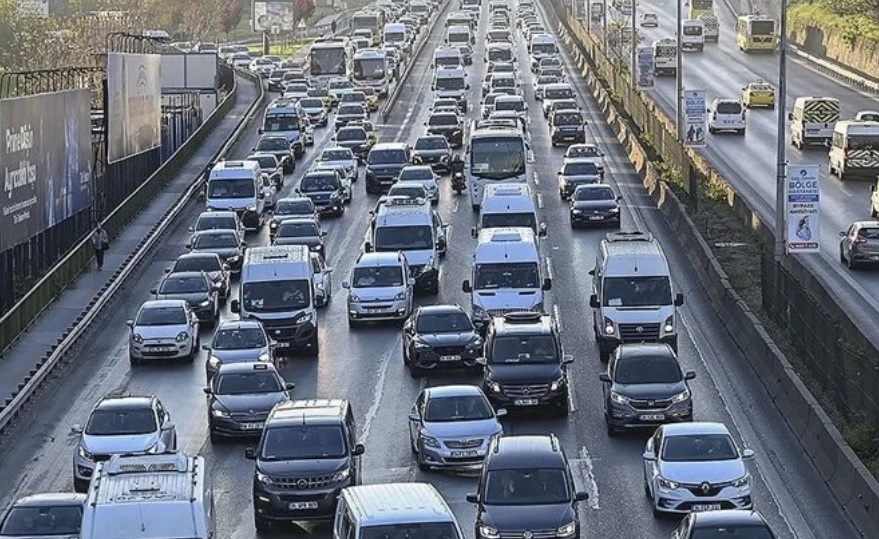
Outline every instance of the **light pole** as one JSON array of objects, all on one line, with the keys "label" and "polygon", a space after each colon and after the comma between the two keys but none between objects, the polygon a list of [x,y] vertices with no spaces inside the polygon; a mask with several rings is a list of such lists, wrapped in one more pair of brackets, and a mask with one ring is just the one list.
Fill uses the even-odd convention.
[{"label": "light pole", "polygon": [[787,161],[785,129],[786,117],[785,113],[786,105],[786,70],[787,18],[787,0],[781,0],[781,5],[779,31],[780,35],[779,50],[779,82],[776,100],[777,116],[777,167],[775,237],[775,261],[781,261],[785,254],[786,248],[786,216],[785,191]]},{"label": "light pole", "polygon": [[683,95],[683,86],[682,37],[681,33],[683,0],[677,0],[677,12],[676,17],[677,21],[676,36],[676,123],[678,140],[684,142]]},{"label": "light pole", "polygon": [[605,53],[609,53],[608,49],[607,28],[607,24],[608,0],[605,0],[603,12],[603,23],[602,34],[604,45],[604,49]]},{"label": "light pole", "polygon": [[631,54],[631,74],[633,83],[636,83],[636,46],[638,42],[636,35],[636,16],[637,2],[636,0],[632,0],[631,23],[631,38],[630,42]]}]

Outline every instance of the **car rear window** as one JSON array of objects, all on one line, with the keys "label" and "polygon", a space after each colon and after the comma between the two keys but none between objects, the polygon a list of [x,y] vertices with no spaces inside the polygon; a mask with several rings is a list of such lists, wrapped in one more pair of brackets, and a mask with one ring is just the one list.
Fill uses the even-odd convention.
[{"label": "car rear window", "polygon": [[860,238],[861,237],[867,239],[879,239],[879,228],[861,228],[858,234]]},{"label": "car rear window", "polygon": [[719,102],[716,108],[717,113],[722,114],[741,114],[742,110],[741,104],[734,102]]}]

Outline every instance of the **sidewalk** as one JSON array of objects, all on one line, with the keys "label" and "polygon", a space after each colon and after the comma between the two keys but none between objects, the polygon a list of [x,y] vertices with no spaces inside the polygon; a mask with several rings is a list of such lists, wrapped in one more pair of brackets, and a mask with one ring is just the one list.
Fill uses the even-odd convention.
[{"label": "sidewalk", "polygon": [[38,317],[30,328],[0,359],[0,402],[4,402],[16,392],[20,383],[39,360],[60,337],[61,333],[73,323],[82,310],[109,280],[130,253],[180,195],[205,168],[216,151],[232,133],[247,110],[258,95],[258,87],[249,79],[238,75],[238,96],[235,105],[216,127],[177,175],[146,209],[139,214],[112,242],[106,254],[103,271],[98,272],[93,264]]}]

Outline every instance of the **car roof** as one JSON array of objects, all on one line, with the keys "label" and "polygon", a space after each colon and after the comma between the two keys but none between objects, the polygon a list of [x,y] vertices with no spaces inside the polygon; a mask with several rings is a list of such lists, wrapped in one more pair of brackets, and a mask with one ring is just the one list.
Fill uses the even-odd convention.
[{"label": "car roof", "polygon": [[408,144],[404,142],[382,142],[373,146],[372,150],[405,150],[408,148]]},{"label": "car roof", "polygon": [[879,227],[879,221],[875,220],[864,220],[862,221],[856,221],[852,223],[852,225],[861,228],[870,228]]},{"label": "car roof", "polygon": [[186,307],[187,303],[186,300],[180,299],[166,299],[162,300],[147,300],[141,305],[141,309],[161,308],[176,307]]},{"label": "car roof", "polygon": [[163,277],[163,281],[169,279],[173,277],[180,278],[185,278],[196,277],[205,278],[204,272],[200,271],[181,271],[169,273]]},{"label": "car roof", "polygon": [[126,409],[151,408],[153,403],[154,397],[150,396],[113,395],[112,395],[106,395],[95,405],[95,409],[107,410],[110,409]]},{"label": "car roof", "polygon": [[219,255],[215,253],[209,252],[192,252],[179,255],[175,261],[197,259],[205,258],[218,259]]},{"label": "car roof", "polygon": [[220,323],[215,330],[215,333],[221,331],[230,330],[253,329],[262,329],[262,323],[257,320],[225,320]]},{"label": "car roof", "polygon": [[425,393],[428,399],[433,398],[455,397],[466,396],[484,396],[480,388],[474,385],[454,384],[456,385],[444,385],[425,388]]},{"label": "car roof", "polygon": [[419,307],[416,311],[418,315],[437,314],[462,313],[466,314],[466,312],[459,304],[434,304],[430,305],[426,305]]},{"label": "car roof", "polygon": [[283,425],[306,424],[337,424],[345,419],[345,414],[348,408],[348,401],[341,399],[311,399],[309,400],[301,400],[285,401],[276,405],[271,412],[266,427],[277,422]]},{"label": "car roof", "polygon": [[69,505],[76,506],[80,506],[84,504],[87,497],[87,494],[77,493],[58,492],[56,493],[41,493],[25,496],[18,499],[13,503],[13,507],[40,507]]},{"label": "car roof", "polygon": [[532,435],[528,436],[503,436],[496,438],[492,445],[492,449],[487,457],[486,467],[490,469],[532,469],[536,467],[544,468],[549,467],[565,468],[565,460],[557,439],[554,435],[543,436],[539,435]]},{"label": "car roof", "polygon": [[274,364],[270,362],[261,362],[253,361],[251,362],[240,362],[222,363],[219,368],[218,374],[243,373],[258,371],[272,372],[277,374],[278,372]]},{"label": "car roof", "polygon": [[695,435],[720,434],[730,435],[728,428],[723,423],[713,422],[687,422],[689,423],[667,424],[663,426],[665,437]]},{"label": "car roof", "polygon": [[[626,343],[618,347],[619,353],[621,358],[634,358],[646,356],[654,357],[662,355],[675,358],[675,355],[670,346],[664,343]],[[595,186],[610,188],[605,184],[592,184]]]},{"label": "car roof", "polygon": [[759,512],[752,510],[729,509],[725,510],[718,510],[703,512],[696,512],[692,513],[692,518],[693,526],[697,528],[704,526],[707,527],[736,524],[737,525],[768,525],[765,520]]},{"label": "car roof", "polygon": [[289,216],[291,217],[286,217],[281,220],[281,224],[293,223],[298,224],[314,224],[319,226],[319,220],[313,217],[295,216]]},{"label": "car roof", "polygon": [[403,169],[404,170],[411,171],[409,170],[424,171],[430,171],[432,174],[433,168],[428,165],[405,165],[401,170],[401,173]]},{"label": "car roof", "polygon": [[399,252],[372,252],[370,253],[362,253],[355,264],[355,268],[360,267],[391,266],[400,266]]},{"label": "car roof", "polygon": [[226,233],[236,234],[236,230],[229,228],[219,228],[215,229],[207,229],[195,231],[192,237],[199,236],[215,234]]},{"label": "car roof", "polygon": [[[521,321],[511,320],[503,316],[496,316],[492,318],[491,324],[495,334],[512,335],[532,335],[536,334],[547,335],[554,333],[554,324],[551,316],[547,315],[539,315],[538,319],[531,321]],[[514,315],[521,313],[507,313]]]}]

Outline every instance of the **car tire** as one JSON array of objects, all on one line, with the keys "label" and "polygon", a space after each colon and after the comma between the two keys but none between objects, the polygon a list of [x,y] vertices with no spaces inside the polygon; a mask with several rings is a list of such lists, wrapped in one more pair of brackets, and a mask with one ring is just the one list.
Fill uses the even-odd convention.
[{"label": "car tire", "polygon": [[349,317],[348,320],[348,327],[351,329],[355,329],[360,327],[360,321],[356,320],[353,319]]},{"label": "car tire", "polygon": [[90,481],[74,478],[74,491],[78,493],[86,493],[88,490]]},{"label": "car tire", "polygon": [[129,355],[129,361],[131,366],[133,367],[137,367],[142,365],[143,364],[143,360],[132,355]]},{"label": "car tire", "polygon": [[599,358],[602,363],[606,363],[609,361],[611,353],[604,350],[599,347]]},{"label": "car tire", "polygon": [[255,514],[254,515],[254,526],[258,534],[259,533],[263,533],[270,532],[273,528],[273,523]]},{"label": "car tire", "polygon": [[429,472],[433,469],[432,468],[421,460],[420,456],[416,456],[416,460],[418,467],[418,469],[423,472]]},{"label": "car tire", "polygon": [[427,292],[432,295],[436,295],[439,294],[440,288],[439,282],[439,278],[437,276],[437,279],[432,285],[427,288]]},{"label": "car tire", "polygon": [[654,519],[658,520],[662,520],[665,518],[665,514],[657,509],[656,510],[655,505],[652,510]]},{"label": "car tire", "polygon": [[307,347],[307,352],[310,357],[319,357],[319,337],[316,331],[313,338],[309,340]]},{"label": "car tire", "polygon": [[422,369],[418,368],[418,367],[411,364],[407,365],[410,377],[414,379],[418,379],[422,377],[423,373]]},{"label": "car tire", "polygon": [[846,260],[846,264],[849,270],[855,270],[859,267],[857,264],[849,254],[849,258]]}]

